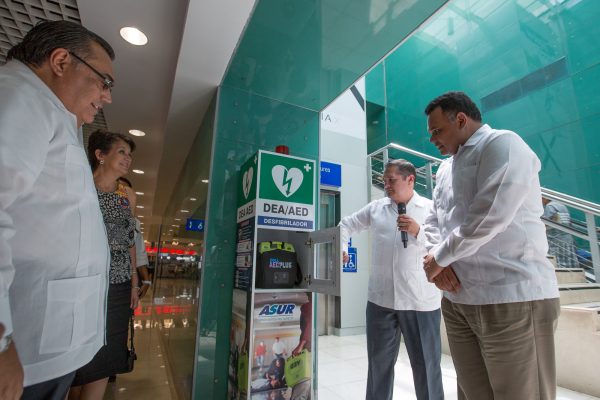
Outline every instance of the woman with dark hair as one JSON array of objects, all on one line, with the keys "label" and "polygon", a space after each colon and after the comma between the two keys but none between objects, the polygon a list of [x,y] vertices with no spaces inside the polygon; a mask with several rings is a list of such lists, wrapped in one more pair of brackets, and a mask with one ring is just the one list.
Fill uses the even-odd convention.
[{"label": "woman with dark hair", "polygon": [[137,308],[139,287],[135,266],[135,220],[133,215],[136,199],[135,194],[131,188],[119,182],[119,178],[128,173],[132,159],[131,155],[135,148],[135,143],[128,137],[121,134],[98,130],[90,135],[88,143],[88,157],[92,168],[94,181],[107,233],[111,256],[107,305],[106,343],[89,363],[78,370],[69,393],[69,399],[102,399],[109,376],[127,372],[127,345],[129,320],[133,309]]}]

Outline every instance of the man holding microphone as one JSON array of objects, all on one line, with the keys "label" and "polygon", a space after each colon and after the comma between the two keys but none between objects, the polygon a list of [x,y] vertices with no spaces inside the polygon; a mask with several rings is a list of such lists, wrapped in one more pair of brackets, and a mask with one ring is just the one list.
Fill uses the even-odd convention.
[{"label": "man holding microphone", "polygon": [[417,400],[438,400],[444,398],[441,371],[440,311],[441,293],[433,284],[428,282],[422,267],[422,259],[426,252],[424,231],[420,228],[431,208],[431,201],[418,195],[414,190],[416,175],[415,167],[407,160],[393,160],[387,164],[383,175],[384,187],[387,197],[373,201],[355,213],[342,219],[340,225],[344,250],[344,262],[348,262],[347,245],[350,236],[366,229],[372,229],[372,265],[370,270],[368,300],[366,314],[368,359],[369,361],[366,400],[391,400],[393,396],[394,372],[402,335],[405,343],[411,364]]}]

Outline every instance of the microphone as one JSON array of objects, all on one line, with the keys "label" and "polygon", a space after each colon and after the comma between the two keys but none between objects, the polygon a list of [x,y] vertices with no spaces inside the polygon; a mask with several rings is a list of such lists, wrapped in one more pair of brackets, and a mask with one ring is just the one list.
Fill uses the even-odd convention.
[{"label": "microphone", "polygon": [[[407,249],[408,239],[408,233],[405,231],[401,231],[401,239],[403,243],[403,247]],[[399,203],[398,204],[398,215],[402,215],[406,214],[406,204],[402,202],[401,202]]]}]

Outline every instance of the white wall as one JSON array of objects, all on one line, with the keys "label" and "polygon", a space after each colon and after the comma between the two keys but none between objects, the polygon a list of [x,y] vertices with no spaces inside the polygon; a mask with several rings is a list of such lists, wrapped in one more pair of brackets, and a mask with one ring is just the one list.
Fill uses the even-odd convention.
[{"label": "white wall", "polygon": [[[348,90],[321,113],[320,157],[322,161],[337,163],[342,165],[342,186],[340,192],[340,213],[342,217],[356,211],[368,203],[369,191],[367,172],[367,151],[366,114],[352,92]],[[357,248],[358,272],[354,273],[342,273],[341,290],[341,329],[335,331],[337,335],[344,335],[361,333],[365,332],[365,313],[370,265],[370,256],[369,235],[367,231],[352,237],[353,246]],[[363,78],[354,85],[365,100],[365,83]]]}]

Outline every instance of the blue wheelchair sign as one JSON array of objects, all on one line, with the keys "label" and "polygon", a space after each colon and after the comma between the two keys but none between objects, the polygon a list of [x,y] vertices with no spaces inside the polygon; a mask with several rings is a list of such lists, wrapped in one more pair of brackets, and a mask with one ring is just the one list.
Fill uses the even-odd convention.
[{"label": "blue wheelchair sign", "polygon": [[357,272],[357,249],[353,247],[349,247],[348,250],[348,254],[349,258],[348,263],[343,264],[343,272]]}]

